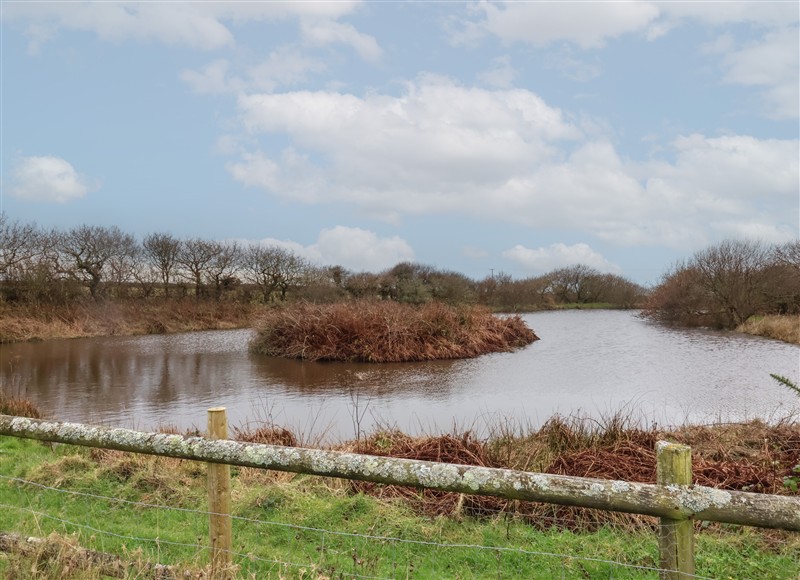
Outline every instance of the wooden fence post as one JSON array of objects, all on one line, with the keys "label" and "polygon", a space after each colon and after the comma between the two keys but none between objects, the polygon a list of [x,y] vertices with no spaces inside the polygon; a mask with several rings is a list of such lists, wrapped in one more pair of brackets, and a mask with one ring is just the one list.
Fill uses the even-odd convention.
[{"label": "wooden fence post", "polygon": [[[661,517],[659,526],[660,578],[667,580],[677,580],[695,574],[694,549],[694,523],[692,519],[676,519]],[[657,465],[657,484],[667,486],[688,486],[692,484],[691,450],[689,446],[660,441],[656,443]]]},{"label": "wooden fence post", "polygon": [[[227,578],[231,573],[232,521],[230,517],[231,506],[230,489],[230,465],[208,463],[208,509],[210,516],[211,579]],[[208,437],[212,439],[228,439],[228,433],[226,411],[225,407],[208,408]]]}]

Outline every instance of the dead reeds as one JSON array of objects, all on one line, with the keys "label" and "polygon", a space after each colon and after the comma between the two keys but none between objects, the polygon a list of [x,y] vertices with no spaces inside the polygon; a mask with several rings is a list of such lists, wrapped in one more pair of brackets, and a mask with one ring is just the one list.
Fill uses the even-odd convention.
[{"label": "dead reeds", "polygon": [[487,353],[509,351],[528,345],[539,338],[518,316],[496,317],[487,309],[476,306],[452,307],[438,302],[415,306],[388,301],[359,301],[361,302],[320,305],[301,303],[269,311],[257,324],[258,333],[251,346],[253,352],[267,355],[318,361],[400,362],[444,359],[471,358]]}]

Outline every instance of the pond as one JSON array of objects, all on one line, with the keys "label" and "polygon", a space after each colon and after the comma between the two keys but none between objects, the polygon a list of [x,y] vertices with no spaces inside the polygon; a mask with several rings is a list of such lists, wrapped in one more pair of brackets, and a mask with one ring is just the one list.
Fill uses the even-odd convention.
[{"label": "pond", "polygon": [[753,418],[776,419],[800,410],[797,397],[768,376],[773,372],[797,381],[800,374],[800,347],[772,340],[723,332],[670,329],[641,319],[634,311],[555,311],[523,315],[542,339],[522,350],[465,360],[384,364],[311,363],[249,354],[247,346],[254,331],[240,330],[134,337],[110,337],[15,344],[0,346],[0,384],[6,394],[28,397],[49,415],[60,420],[146,429],[164,426],[205,428],[207,407],[227,406],[230,425],[244,427],[267,421],[291,428],[306,441],[349,439],[379,427],[396,427],[413,434],[446,432],[452,428],[470,428],[483,435],[488,427],[500,425],[539,426],[554,414],[590,416],[601,421],[620,411],[647,426],[652,424],[709,423]]}]

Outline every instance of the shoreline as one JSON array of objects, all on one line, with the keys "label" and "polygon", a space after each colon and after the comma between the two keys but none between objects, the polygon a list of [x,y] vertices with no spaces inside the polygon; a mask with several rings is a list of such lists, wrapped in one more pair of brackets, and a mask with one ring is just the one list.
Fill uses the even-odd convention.
[{"label": "shoreline", "polygon": [[[228,302],[199,301],[190,298],[155,302],[110,302],[98,304],[84,303],[58,307],[48,306],[41,307],[0,305],[0,345],[21,342],[38,342],[48,340],[116,336],[136,336],[158,334],[171,334],[204,330],[228,330],[240,328],[254,328],[259,317],[269,306]],[[753,317],[732,332],[778,340],[786,343],[800,345],[800,315],[766,315]],[[518,314],[547,311],[574,310],[620,309],[612,306],[577,305],[569,307],[559,306],[551,309],[523,311]]]}]

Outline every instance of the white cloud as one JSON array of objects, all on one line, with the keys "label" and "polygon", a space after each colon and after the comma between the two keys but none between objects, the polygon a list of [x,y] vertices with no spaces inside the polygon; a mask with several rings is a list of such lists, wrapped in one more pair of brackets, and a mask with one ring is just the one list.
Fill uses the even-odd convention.
[{"label": "white cloud", "polygon": [[538,46],[546,46],[565,41],[584,49],[601,48],[608,40],[627,34],[644,34],[650,41],[659,38],[684,22],[693,21],[716,27],[735,24],[745,24],[768,28],[782,27],[798,22],[797,6],[791,2],[666,2],[518,2],[481,3],[472,6],[466,19],[450,33],[455,42],[471,42],[483,35],[491,34],[507,42],[521,42]]},{"label": "white cloud", "polygon": [[372,231],[338,225],[329,229],[325,229],[320,232],[316,243],[306,247],[296,242],[269,238],[259,241],[263,244],[279,246],[289,250],[317,265],[340,265],[352,271],[367,271],[374,272],[384,270],[402,261],[414,261],[414,251],[406,241],[398,236],[380,237]]},{"label": "white cloud", "polygon": [[[238,103],[244,128],[251,133],[287,134],[298,152],[325,158],[325,163],[305,164],[302,172],[293,169],[278,182],[267,182],[251,173],[264,174],[265,156],[254,155],[235,167],[234,178],[253,185],[258,181],[273,193],[307,200],[310,189],[319,186],[315,199],[354,202],[370,211],[413,213],[451,210],[454,205],[474,203],[470,197],[483,201],[485,194],[514,176],[551,160],[559,154],[554,144],[580,138],[582,132],[565,120],[560,110],[548,106],[540,97],[526,90],[493,91],[462,87],[439,77],[426,77],[407,85],[405,93],[397,97],[372,93],[363,97],[324,91],[241,96]],[[252,172],[247,169],[247,164],[254,164]]]},{"label": "white cloud", "polygon": [[[110,1],[106,2],[24,2],[4,3],[4,17],[10,20],[25,19],[36,25],[28,30],[30,41],[29,50],[34,52],[59,29],[77,30],[91,32],[104,40],[119,42],[129,40],[162,42],[168,44],[178,44],[204,50],[214,50],[235,44],[233,34],[225,23],[237,23],[290,18],[310,19],[335,19],[350,13],[357,7],[359,1],[323,2],[157,2]],[[361,50],[369,51],[368,40],[361,38],[357,32],[349,31],[349,41],[354,44],[363,43]]]},{"label": "white cloud", "polygon": [[574,3],[570,2],[526,3],[504,2],[500,3],[481,3],[476,11],[483,16],[476,23],[473,19],[471,36],[475,37],[476,29],[499,37],[506,42],[523,42],[539,46],[545,46],[560,41],[571,42],[585,49],[602,47],[608,39],[617,37],[630,32],[642,31],[659,16],[659,9],[651,3],[643,2],[610,3],[606,2]]},{"label": "white cloud", "polygon": [[320,61],[304,54],[297,49],[289,47],[282,47],[271,52],[266,60],[248,69],[247,74],[249,81],[248,86],[255,90],[271,92],[280,86],[293,86],[305,82],[309,73],[317,73],[325,70],[325,65]]},{"label": "white cloud", "polygon": [[266,59],[257,64],[244,67],[240,74],[231,74],[231,63],[224,59],[215,59],[200,71],[188,69],[181,72],[180,78],[196,92],[202,94],[242,93],[246,91],[262,91],[271,92],[280,87],[297,85],[308,80],[308,74],[324,71],[326,67],[321,61],[310,57],[295,48],[285,46],[272,51]]},{"label": "white cloud", "polygon": [[764,93],[768,115],[777,118],[797,118],[800,113],[800,30],[796,27],[788,27],[766,33],[760,41],[748,45],[740,49],[729,52],[724,58],[723,65],[727,70],[724,78],[726,82],[744,85],[765,87]]},{"label": "white cloud", "polygon": [[549,246],[532,249],[519,245],[503,252],[504,257],[517,263],[527,271],[541,273],[551,271],[555,269],[573,265],[585,265],[596,269],[602,272],[619,273],[621,268],[607,260],[585,243],[579,243],[572,245],[566,245],[562,243],[556,243]]},{"label": "white cloud", "polygon": [[342,44],[350,46],[366,61],[375,62],[381,58],[382,50],[374,37],[360,32],[351,25],[329,20],[319,20],[313,21],[306,19],[301,22],[301,30],[304,40],[310,44],[326,46],[332,44]]},{"label": "white cloud", "polygon": [[641,169],[653,179],[659,179],[676,191],[682,201],[695,200],[694,207],[713,197],[727,204],[774,200],[778,198],[788,201],[797,199],[800,170],[800,146],[797,140],[759,139],[748,136],[727,136],[711,138],[698,134],[678,138],[671,144],[677,158],[674,163],[642,164]]},{"label": "white cloud", "polygon": [[714,26],[720,26],[734,24],[748,24],[760,27],[778,27],[797,22],[800,16],[795,2],[762,2],[758,1],[740,2],[733,1],[725,2],[683,2],[671,0],[651,3],[662,12],[662,20],[667,21],[693,20]]},{"label": "white cloud", "polygon": [[398,96],[370,93],[363,97],[324,91],[240,96],[239,107],[244,128],[254,139],[263,133],[285,135],[292,145],[277,155],[257,149],[227,167],[237,181],[304,203],[347,203],[363,213],[397,222],[403,215],[448,213],[462,214],[537,228],[578,228],[592,236],[620,245],[665,244],[682,247],[701,242],[711,235],[708,223],[746,224],[755,221],[780,230],[797,214],[798,186],[798,140],[759,139],[743,135],[708,137],[697,134],[678,138],[655,161],[635,162],[621,158],[613,145],[598,132],[589,136],[530,91],[466,88],[441,78],[428,76],[408,84],[404,93]]},{"label": "white cloud", "polygon": [[[473,43],[482,36],[493,35],[508,43],[518,42],[543,47],[564,43],[586,50],[602,48],[608,40],[627,34],[641,34],[651,41],[686,23],[697,22],[716,28],[743,25],[763,31],[763,38],[758,42],[736,49],[734,38],[728,30],[701,48],[705,54],[722,54],[723,81],[731,83],[762,87],[768,116],[776,118],[797,118],[800,99],[798,22],[800,18],[796,3],[786,2],[666,2],[509,2],[476,4],[468,11],[469,15],[450,35],[455,43]],[[550,61],[569,78],[585,81],[595,77],[601,73],[600,65],[565,53],[562,46],[561,52],[549,56]]]},{"label": "white cloud", "polygon": [[34,156],[22,158],[16,163],[12,173],[13,184],[10,191],[15,196],[26,200],[54,202],[63,203],[84,197],[92,187],[83,176],[79,175],[70,163],[61,158],[49,156]]},{"label": "white cloud", "polygon": [[229,77],[229,73],[230,63],[224,59],[216,59],[208,64],[202,71],[198,71],[187,69],[181,72],[180,77],[183,81],[190,85],[195,92],[202,94],[218,94],[230,92],[235,92],[242,89],[244,85],[242,79]]}]

